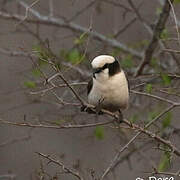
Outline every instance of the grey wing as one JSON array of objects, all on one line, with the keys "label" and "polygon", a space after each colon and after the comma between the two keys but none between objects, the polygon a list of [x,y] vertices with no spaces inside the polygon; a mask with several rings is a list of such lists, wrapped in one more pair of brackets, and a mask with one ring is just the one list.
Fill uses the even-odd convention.
[{"label": "grey wing", "polygon": [[128,82],[128,88],[130,94],[130,83],[128,78],[126,74],[127,84]]},{"label": "grey wing", "polygon": [[125,76],[128,84],[128,89],[130,94],[130,82],[128,78],[127,73],[124,71]]},{"label": "grey wing", "polygon": [[88,96],[93,86],[93,79],[92,77],[88,83],[87,88],[87,94]]}]

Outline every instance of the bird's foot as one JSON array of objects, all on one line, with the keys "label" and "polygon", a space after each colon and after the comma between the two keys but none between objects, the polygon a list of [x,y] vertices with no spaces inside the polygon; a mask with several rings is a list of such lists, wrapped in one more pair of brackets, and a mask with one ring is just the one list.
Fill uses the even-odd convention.
[{"label": "bird's foot", "polygon": [[118,125],[119,124],[123,123],[123,115],[121,111],[122,110],[117,111],[119,112],[119,118],[117,120]]},{"label": "bird's foot", "polygon": [[101,107],[97,106],[93,108],[86,106],[88,105],[85,105],[81,106],[81,112],[86,112],[90,114],[95,114],[102,115],[103,113],[100,108]]},{"label": "bird's foot", "polygon": [[95,110],[94,112],[93,108],[86,106],[88,105],[84,105],[82,106],[81,107],[81,112],[86,112],[90,114],[95,114]]},{"label": "bird's foot", "polygon": [[102,107],[100,103],[95,107],[96,114],[101,115],[103,114],[102,109],[101,111]]}]

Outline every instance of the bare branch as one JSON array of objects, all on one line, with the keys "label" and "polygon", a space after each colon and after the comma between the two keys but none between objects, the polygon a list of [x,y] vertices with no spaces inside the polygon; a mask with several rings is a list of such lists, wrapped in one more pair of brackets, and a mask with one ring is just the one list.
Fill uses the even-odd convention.
[{"label": "bare branch", "polygon": [[126,28],[128,28],[138,19],[136,17],[134,18],[121,29],[113,35],[114,37],[115,38],[116,38],[122,33],[128,29]]},{"label": "bare branch", "polygon": [[28,17],[28,13],[30,8],[31,8],[41,0],[37,0],[35,1],[31,4],[31,5],[26,7],[25,15],[23,19],[17,24],[16,25],[16,29],[17,27],[17,26],[24,22]]},{"label": "bare branch", "polygon": [[165,98],[151,94],[146,93],[142,92],[134,91],[136,90],[131,90],[132,93],[141,95],[150,97],[158,100],[166,102],[172,104],[172,105],[176,103],[176,102],[169,100],[166,98]]},{"label": "bare branch", "polygon": [[5,175],[0,175],[0,179],[4,179],[15,180],[16,179],[16,175],[14,174],[3,174]]},{"label": "bare branch", "polygon": [[[146,65],[150,63],[148,62],[150,62],[154,52],[158,44],[158,40],[165,26],[165,24],[168,18],[171,7],[171,5],[170,5],[168,0],[166,0],[163,7],[162,12],[159,17],[159,20],[158,20],[154,29],[153,36],[150,43],[149,44],[145,52],[143,59],[137,68],[137,69],[134,75],[136,77],[141,74],[145,66]],[[173,0],[170,1],[173,3]]]},{"label": "bare branch", "polygon": [[66,166],[61,162],[60,161],[53,158],[49,155],[44,154],[39,152],[36,152],[37,154],[46,159],[50,162],[48,163],[53,163],[61,167],[64,172],[67,173],[68,173],[74,176],[80,180],[81,180],[85,179],[79,174],[81,173],[74,171],[76,170],[72,170]]},{"label": "bare branch", "polygon": [[152,138],[153,138],[166,145],[171,148],[171,149],[176,155],[180,156],[180,150],[173,146],[170,141],[167,141],[153,133],[147,130],[148,127],[151,126],[151,125],[165,114],[175,107],[174,103],[173,105],[170,106],[157,116],[151,121],[143,128],[137,125],[132,123],[127,120],[123,119],[124,124],[125,123],[134,129],[139,130],[139,132],[129,140],[129,142],[119,150],[108,167],[107,168],[101,177],[100,180],[103,180],[111,170],[116,164],[117,163],[122,152],[129,147],[130,144],[135,141],[136,138],[143,133],[146,134]]},{"label": "bare branch", "polygon": [[68,22],[70,22],[74,20],[88,9],[94,5],[96,1],[97,0],[94,0],[92,1],[83,8],[76,12],[76,14],[69,19],[68,18]]},{"label": "bare branch", "polygon": [[[131,7],[134,11],[137,17],[141,22],[143,25],[147,30],[150,34],[151,35],[153,36],[153,29],[151,27],[145,20],[141,15],[138,10],[135,6],[132,0],[128,0],[129,3]],[[169,51],[169,55],[170,55],[173,60],[174,58],[174,60],[180,69],[180,63],[178,59],[175,55],[174,53],[170,52]],[[161,48],[160,53],[161,51],[161,50],[166,49],[167,49],[167,46],[165,42],[164,42],[160,39],[158,39],[159,44]]]},{"label": "bare branch", "polygon": [[0,148],[8,145],[16,143],[22,141],[28,141],[31,137],[31,131],[30,131],[27,136],[23,136],[23,137],[16,138],[9,140],[6,141],[0,144]]},{"label": "bare branch", "polygon": [[169,49],[165,49],[162,51],[169,52],[180,54],[180,50]]},{"label": "bare branch", "polygon": [[103,1],[106,3],[111,4],[115,6],[115,7],[119,7],[127,11],[128,12],[132,12],[132,9],[128,7],[123,4],[120,3],[116,1],[106,0]]},{"label": "bare branch", "polygon": [[154,169],[154,172],[150,174],[154,174],[165,175],[177,177],[180,177],[180,170],[174,173],[172,172],[161,172],[157,170],[159,169]]},{"label": "bare branch", "polygon": [[171,0],[168,0],[169,3],[171,7],[173,16],[174,18],[176,28],[178,41],[178,42],[180,46],[180,36],[178,24],[177,17],[175,13],[175,11],[172,3]]},{"label": "bare branch", "polygon": [[138,10],[138,8],[136,8],[132,0],[128,0],[128,2],[131,7],[134,11],[137,18],[141,21],[144,26],[148,31],[150,34],[153,34],[153,32],[151,28],[147,23],[143,17],[141,15]]},{"label": "bare branch", "polygon": [[[94,39],[96,39],[107,44],[112,47],[119,48],[124,51],[124,52],[129,53],[138,58],[142,58],[143,56],[143,54],[142,53],[137,51],[114,39],[109,38],[97,32],[92,30],[90,32],[89,28],[86,28],[79,25],[75,23],[71,22],[67,22],[61,18],[57,18],[53,17],[45,16],[41,14],[33,9],[28,10],[38,19],[35,20],[27,18],[26,21],[27,22],[37,24],[41,24],[55,26],[65,28],[78,32],[82,33],[86,33],[92,37]],[[11,14],[0,11],[0,17],[11,20],[22,21],[24,17],[20,15],[16,14]],[[25,8],[29,6],[25,3],[21,1],[20,3],[21,3]]]},{"label": "bare branch", "polygon": [[0,118],[0,123],[10,125],[22,127],[38,128],[49,129],[69,129],[84,128],[94,127],[98,126],[107,125],[112,123],[116,120],[107,121],[107,122],[98,123],[94,123],[82,125],[78,124],[80,125],[70,125],[72,124],[67,125],[63,125],[55,126],[43,124],[35,124],[23,122],[12,122],[1,119]]},{"label": "bare branch", "polygon": [[[0,48],[0,53],[2,53],[9,56],[16,56],[25,57],[29,57],[36,58],[36,55],[34,54],[21,51],[11,51],[6,49]],[[61,61],[63,62],[60,63],[66,67],[70,68],[77,72],[84,77],[88,77],[92,74],[90,72],[86,70],[86,71],[83,70],[77,66],[74,66],[70,63]]]},{"label": "bare branch", "polygon": [[53,17],[54,15],[54,9],[53,0],[49,0],[49,17]]}]

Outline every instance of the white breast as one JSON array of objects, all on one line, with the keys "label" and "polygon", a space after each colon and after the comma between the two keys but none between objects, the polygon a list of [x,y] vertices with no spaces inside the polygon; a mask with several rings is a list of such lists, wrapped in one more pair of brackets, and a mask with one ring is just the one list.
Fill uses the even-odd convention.
[{"label": "white breast", "polygon": [[127,108],[129,99],[129,95],[128,84],[124,73],[121,69],[121,72],[111,77],[107,78],[98,78],[94,79],[93,77],[93,86],[91,91],[88,96],[88,100],[90,104],[97,106],[100,103],[102,107],[103,108],[104,108],[111,111],[116,111],[119,109],[123,109]]}]

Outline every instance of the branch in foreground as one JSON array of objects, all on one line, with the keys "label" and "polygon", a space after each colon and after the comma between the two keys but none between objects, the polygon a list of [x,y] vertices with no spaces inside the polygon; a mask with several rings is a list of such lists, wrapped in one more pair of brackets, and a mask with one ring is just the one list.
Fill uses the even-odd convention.
[{"label": "branch in foreground", "polygon": [[[152,132],[147,130],[148,127],[154,123],[165,114],[174,108],[178,106],[180,106],[180,103],[175,102],[171,101],[165,101],[171,104],[171,106],[170,106],[157,116],[144,127],[142,127],[138,125],[132,123],[127,120],[123,119],[123,122],[127,125],[133,130],[138,130],[138,133],[119,151],[113,159],[112,163],[110,164],[101,177],[101,180],[107,175],[116,164],[118,161],[119,157],[124,150],[127,149],[130,144],[141,134],[145,134],[159,142],[163,144],[168,146],[172,151],[174,153],[178,156],[180,156],[180,152],[171,142],[164,139]],[[30,124],[24,123],[17,123],[6,121],[1,120],[1,123],[13,125],[18,126],[22,126],[44,128],[53,128],[57,129],[68,128],[74,128],[91,127],[96,126],[101,124],[97,123],[92,125],[78,125],[72,126],[74,125],[64,126],[49,126],[41,124],[37,125]],[[114,118],[114,120],[106,123],[104,124],[108,124],[113,122],[117,119],[119,119],[119,117],[115,114],[105,110],[102,110],[104,113]],[[153,98],[157,98],[159,100],[163,100],[164,102],[164,99],[155,97],[153,95]],[[94,108],[90,105],[86,105],[89,106],[90,108]],[[66,86],[68,84],[69,86],[68,82],[66,82]],[[70,88],[73,93],[74,93],[71,88]]]},{"label": "branch in foreground", "polygon": [[[149,44],[145,52],[145,53],[144,57],[139,66],[138,66],[136,71],[134,75],[136,77],[141,74],[145,66],[146,65],[150,63],[148,62],[150,62],[154,52],[158,44],[158,40],[165,26],[165,24],[168,18],[171,7],[171,5],[170,5],[168,0],[166,0],[163,7],[162,12],[159,17],[158,22],[156,24],[153,34],[153,36],[150,43]],[[173,0],[171,0],[171,3],[173,3]]]},{"label": "branch in foreground", "polygon": [[[100,179],[104,179],[107,174],[114,168],[119,161],[119,158],[121,154],[124,150],[128,148],[128,147],[140,134],[144,134],[150,136],[148,137],[152,138],[158,142],[167,146],[171,149],[172,153],[177,154],[175,155],[180,156],[180,150],[175,147],[171,142],[162,138],[156,134],[146,129],[165,114],[177,106],[180,106],[180,104],[176,103],[172,105],[171,105],[160,114],[157,116],[144,127],[142,127],[136,124],[132,123],[125,119],[123,119],[123,123],[124,123],[133,130],[138,131],[138,132],[126,145],[121,148],[113,159],[112,163],[110,164],[103,174]],[[42,128],[61,129],[80,128],[94,127],[96,126],[108,124],[112,123],[119,119],[119,118],[120,117],[115,114],[106,110],[102,110],[106,115],[110,115],[108,116],[115,118],[111,121],[103,123],[99,123],[87,125],[77,125],[59,126],[50,126],[42,124],[37,125],[26,123],[17,123],[8,121],[0,120],[1,123],[10,125],[27,127],[38,128]],[[92,108],[91,104],[90,107],[91,108]]]},{"label": "branch in foreground", "polygon": [[51,163],[53,163],[61,167],[64,172],[70,174],[74,176],[80,180],[83,180],[84,178],[80,176],[79,172],[77,172],[73,170],[72,170],[64,165],[64,164],[60,162],[60,161],[53,158],[49,155],[44,154],[42,153],[36,152],[37,154],[46,159],[49,161],[48,164]]},{"label": "branch in foreground", "polygon": [[156,169],[155,168],[153,173],[150,173],[156,175],[157,174],[161,175],[165,175],[177,177],[180,177],[180,170],[174,173],[172,172],[160,172]]},{"label": "branch in foreground", "polygon": [[[165,140],[159,136],[148,130],[146,129],[165,114],[174,108],[178,106],[180,106],[180,102],[179,104],[176,103],[170,106],[157,116],[144,127],[142,127],[134,123],[132,123],[125,119],[123,119],[123,123],[124,123],[130,127],[130,129],[137,131],[138,129],[138,133],[135,135],[136,137],[133,137],[128,144],[123,147],[123,150],[118,151],[121,152],[128,148],[129,144],[135,140],[138,135],[139,136],[142,133],[147,135],[161,143],[162,143],[166,145],[178,156],[180,156],[180,151],[173,145],[169,141]],[[114,119],[110,121],[102,123],[89,124],[85,125],[72,125],[56,126],[52,126],[43,124],[39,124],[21,123],[6,121],[1,119],[0,121],[2,124],[6,124],[10,125],[27,127],[36,128],[41,128],[60,129],[65,129],[78,128],[82,128],[93,127],[103,125],[110,124],[114,122],[119,119],[119,115],[118,117],[116,114],[106,110],[102,110],[103,113],[110,116],[111,117],[115,118]],[[89,108],[93,108],[93,106],[89,104]]]},{"label": "branch in foreground", "polygon": [[148,126],[149,127],[165,114],[171,110],[176,106],[180,106],[180,104],[174,103],[157,116],[144,127],[142,127],[133,123],[132,123],[125,119],[123,119],[123,122],[133,129],[138,130],[137,134],[130,139],[128,143],[119,150],[115,156],[110,164],[104,172],[100,179],[101,180],[103,180],[112,169],[113,168],[114,168],[119,161],[119,158],[122,152],[129,147],[130,144],[134,142],[137,137],[142,134],[142,133],[147,135],[152,138],[161,143],[168,146],[172,151],[174,153],[178,156],[180,156],[180,150],[177,149],[171,142],[164,139],[152,132],[147,130]]}]

